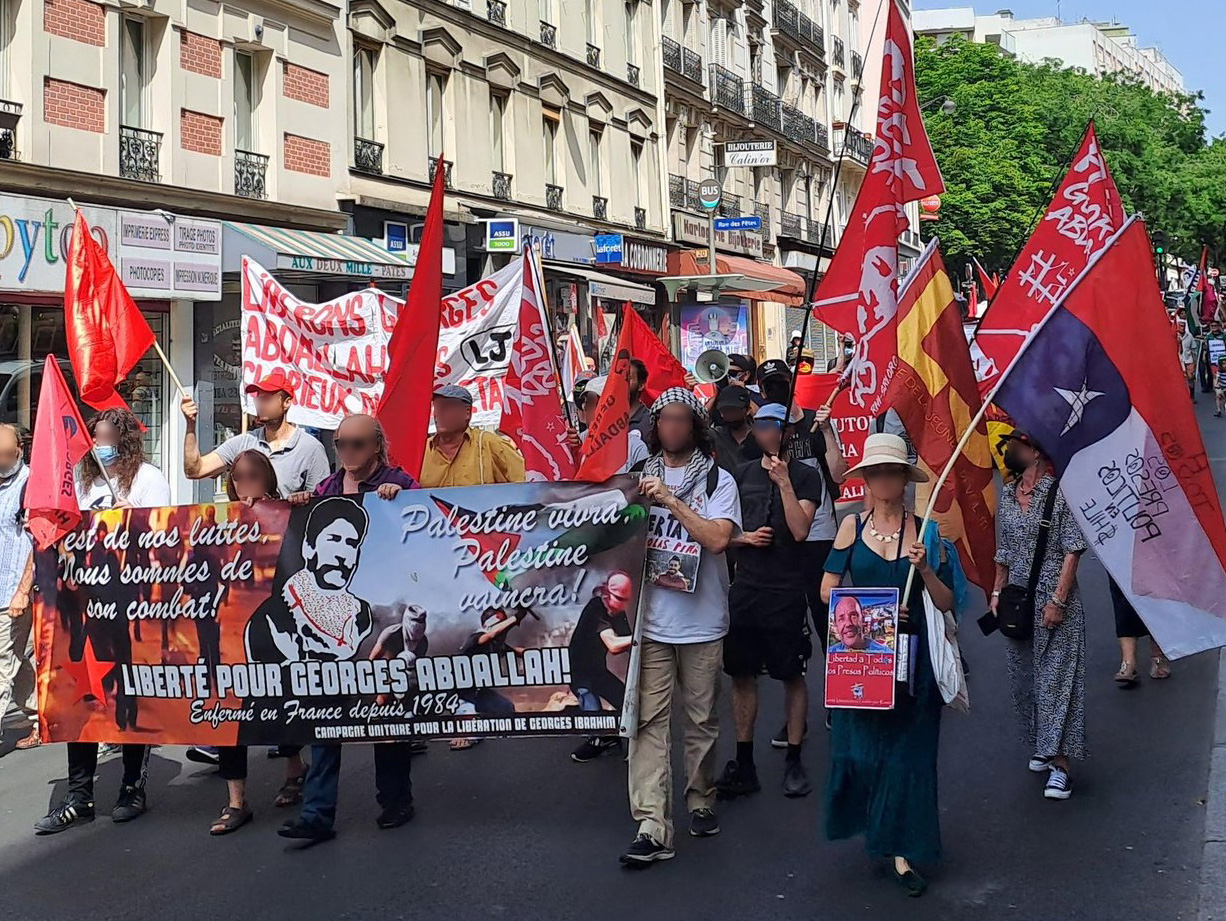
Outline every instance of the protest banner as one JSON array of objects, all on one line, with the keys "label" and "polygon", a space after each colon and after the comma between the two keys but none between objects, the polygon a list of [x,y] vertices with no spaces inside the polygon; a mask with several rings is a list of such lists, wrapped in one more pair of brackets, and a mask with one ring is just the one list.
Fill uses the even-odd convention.
[{"label": "protest banner", "polygon": [[898,631],[899,593],[898,588],[836,588],[831,590],[829,629],[826,662],[825,704],[826,708],[892,709],[895,701],[895,684],[896,652],[900,639]]},{"label": "protest banner", "polygon": [[[873,417],[862,408],[853,405],[849,391],[844,388],[835,399],[831,407],[831,425],[837,436],[841,452],[849,467],[857,465],[861,457],[865,441],[874,430]],[[795,397],[798,405],[803,409],[815,410],[824,405],[839,382],[840,372],[830,372],[818,374],[802,374],[797,377]],[[865,494],[865,484],[861,478],[845,480],[840,489],[838,502],[862,502]]]},{"label": "protest banner", "polygon": [[474,396],[473,426],[493,429],[499,426],[505,401],[503,386],[511,359],[523,293],[523,256],[513,260],[504,268],[471,286],[443,299],[434,386],[451,383],[466,387]]},{"label": "protest banner", "polygon": [[294,400],[288,416],[293,423],[334,430],[344,416],[353,413],[374,413],[382,394],[387,364],[387,347],[402,301],[375,288],[366,288],[317,305],[298,300],[256,262],[244,256],[242,263],[242,374],[244,410],[249,414],[255,413],[254,398],[245,392],[247,386],[263,379],[276,368],[284,370],[292,384]]},{"label": "protest banner", "polygon": [[317,499],[299,508],[275,501],[92,512],[56,549],[38,554],[39,710],[43,740],[222,745],[401,740],[411,738],[607,734],[633,723],[637,672],[630,649],[611,654],[601,634],[634,635],[648,521],[633,477],[619,477],[602,484],[542,483],[405,491],[392,501],[373,494]]}]

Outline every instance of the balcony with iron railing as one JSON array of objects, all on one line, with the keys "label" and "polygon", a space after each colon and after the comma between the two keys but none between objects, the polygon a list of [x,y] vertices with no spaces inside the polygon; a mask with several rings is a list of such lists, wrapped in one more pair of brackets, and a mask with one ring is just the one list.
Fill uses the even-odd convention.
[{"label": "balcony with iron railing", "polygon": [[606,221],[608,218],[608,201],[607,197],[598,195],[592,195],[592,212],[594,220]]},{"label": "balcony with iron railing", "polygon": [[742,115],[746,115],[746,93],[744,87],[744,81],[733,72],[718,64],[710,64],[710,90],[711,98],[716,106],[733,111]]},{"label": "balcony with iron railing", "polygon": [[828,151],[830,149],[829,136],[829,130],[826,125],[820,122],[815,122],[816,144],[818,147]]},{"label": "balcony with iron railing", "polygon": [[703,61],[701,56],[697,52],[683,46],[682,51],[682,58],[683,62],[682,69],[683,74],[686,78],[698,83],[703,83]]},{"label": "balcony with iron railing", "polygon": [[234,191],[237,196],[254,199],[267,199],[266,179],[269,157],[261,154],[236,149],[234,161]]},{"label": "balcony with iron railing", "polygon": [[697,213],[704,213],[705,209],[701,206],[699,191],[700,184],[697,180],[686,179],[687,209]]},{"label": "balcony with iron railing", "polygon": [[782,134],[788,141],[809,145],[816,143],[816,121],[791,105],[785,103],[781,106],[782,112]]},{"label": "balcony with iron railing", "polygon": [[558,211],[563,211],[563,196],[564,190],[562,186],[551,184],[546,184],[545,188],[546,196],[546,206],[549,210]]},{"label": "balcony with iron railing", "polygon": [[669,203],[671,208],[684,209],[687,207],[686,185],[687,181],[684,176],[676,174],[669,174]]},{"label": "balcony with iron railing", "polygon": [[601,48],[589,43],[586,46],[586,60],[590,67],[599,69],[601,66]]},{"label": "balcony with iron railing", "polygon": [[634,225],[637,230],[647,230],[647,209],[636,206],[634,209]]},{"label": "balcony with iron railing", "polygon": [[853,51],[851,54],[851,58],[852,76],[857,78],[861,75],[863,66],[863,59],[860,53]]},{"label": "balcony with iron railing", "polygon": [[429,162],[428,177],[431,184],[434,182],[440,162],[444,164],[444,187],[449,190],[453,189],[453,161],[446,160],[442,161],[437,157],[430,157]]},{"label": "balcony with iron railing", "polygon": [[805,233],[805,240],[816,245],[821,243],[822,229],[822,224],[811,217],[806,220]]},{"label": "balcony with iron railing", "polygon": [[160,182],[160,153],[163,137],[162,133],[124,125],[120,126],[120,175],[125,178],[149,182]]},{"label": "balcony with iron railing", "polygon": [[663,60],[663,64],[666,69],[679,74],[683,73],[682,56],[681,44],[666,36],[661,37],[661,44]]},{"label": "balcony with iron railing", "polygon": [[367,173],[378,175],[383,174],[383,162],[384,144],[371,140],[359,137],[354,137],[354,165],[356,170]]},{"label": "balcony with iron railing", "polygon": [[777,132],[782,132],[781,101],[779,97],[766,88],[755,83],[750,84],[747,95],[747,101],[748,115],[755,123],[772,129]]},{"label": "balcony with iron railing", "polygon": [[762,223],[762,230],[764,238],[769,236],[770,226],[771,222],[770,217],[770,205],[765,203],[754,202],[753,209],[755,215],[759,217]]},{"label": "balcony with iron railing", "polygon": [[801,241],[803,232],[804,220],[803,216],[792,212],[784,211],[780,211],[780,229],[779,236]]},{"label": "balcony with iron railing", "polygon": [[4,100],[0,100],[0,160],[20,160],[20,153],[16,148],[16,129],[21,117],[23,107],[21,103]]},{"label": "balcony with iron railing", "polygon": [[719,215],[723,217],[738,217],[742,215],[741,206],[741,200],[740,196],[731,194],[726,192],[722,194],[720,204],[718,210]]},{"label": "balcony with iron railing", "polygon": [[773,7],[773,26],[776,31],[791,39],[797,46],[810,48],[819,56],[825,56],[824,39],[821,27],[789,0],[776,0]]},{"label": "balcony with iron railing", "polygon": [[492,193],[495,198],[502,200],[510,200],[512,197],[512,175],[507,173],[496,171],[492,171]]},{"label": "balcony with iron railing", "polygon": [[851,159],[866,166],[870,163],[875,146],[872,137],[852,127],[845,127],[836,124],[835,144],[833,153],[837,157],[841,156],[845,145],[847,156]]},{"label": "balcony with iron railing", "polygon": [[837,36],[832,36],[832,60],[834,65],[841,68],[845,66],[845,46],[843,40]]},{"label": "balcony with iron railing", "polygon": [[540,24],[539,39],[541,44],[552,49],[557,49],[557,27],[551,23],[541,20]]},{"label": "balcony with iron railing", "polygon": [[487,20],[494,24],[505,27],[507,23],[507,3],[503,0],[487,0]]}]

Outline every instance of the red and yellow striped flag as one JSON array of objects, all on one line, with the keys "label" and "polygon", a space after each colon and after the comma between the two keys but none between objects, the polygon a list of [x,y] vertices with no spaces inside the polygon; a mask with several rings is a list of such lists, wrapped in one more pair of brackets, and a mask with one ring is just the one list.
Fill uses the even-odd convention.
[{"label": "red and yellow striped flag", "polygon": [[[954,453],[960,439],[981,406],[978,386],[953,287],[934,240],[920,259],[899,296],[898,325],[898,361],[887,402],[897,411],[917,451],[920,466],[930,473],[932,483],[917,489],[917,513],[927,508],[930,489]],[[989,593],[994,581],[995,528],[994,523],[995,495],[992,460],[986,425],[980,421],[935,502],[934,514],[943,536],[955,543],[968,578]]]}]

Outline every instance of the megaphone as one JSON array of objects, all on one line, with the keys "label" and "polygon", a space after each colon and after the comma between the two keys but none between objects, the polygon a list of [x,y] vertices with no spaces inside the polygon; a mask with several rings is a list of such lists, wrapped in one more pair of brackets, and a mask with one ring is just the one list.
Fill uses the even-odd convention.
[{"label": "megaphone", "polygon": [[727,377],[730,367],[729,357],[723,352],[717,349],[708,349],[698,356],[693,371],[695,377],[704,384],[714,384]]}]

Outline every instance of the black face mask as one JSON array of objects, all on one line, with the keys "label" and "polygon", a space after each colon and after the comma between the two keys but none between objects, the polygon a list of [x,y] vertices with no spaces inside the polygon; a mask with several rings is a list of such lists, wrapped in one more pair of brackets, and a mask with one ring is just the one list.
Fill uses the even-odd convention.
[{"label": "black face mask", "polygon": [[1026,462],[1020,455],[1017,449],[1011,446],[1006,448],[1003,454],[1003,461],[1006,468],[1015,475],[1021,475],[1029,466]]},{"label": "black face mask", "polygon": [[763,394],[769,402],[787,404],[790,393],[790,381],[780,378],[776,378],[762,385]]}]

